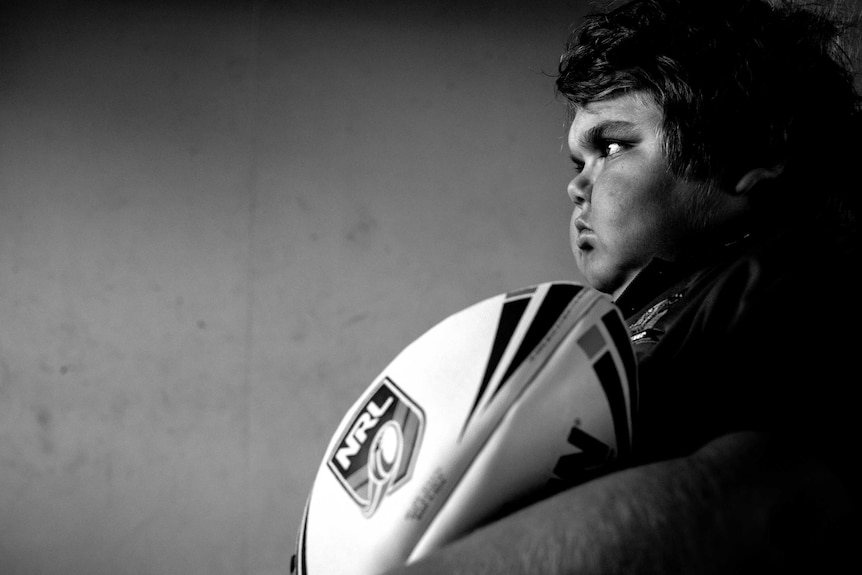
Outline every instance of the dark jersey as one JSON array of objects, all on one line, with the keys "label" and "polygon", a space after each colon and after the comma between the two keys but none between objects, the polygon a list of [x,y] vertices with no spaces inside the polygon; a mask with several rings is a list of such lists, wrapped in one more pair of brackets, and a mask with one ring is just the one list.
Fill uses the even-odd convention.
[{"label": "dark jersey", "polygon": [[855,388],[859,379],[859,314],[854,273],[859,261],[855,242],[843,241],[804,244],[788,232],[763,239],[751,237],[723,246],[698,261],[675,265],[655,260],[639,274],[617,301],[627,319],[639,367],[639,404],[633,446],[639,463],[686,455],[712,439],[733,431],[757,430],[780,434],[793,446],[816,453],[836,466],[843,466],[853,459],[857,433],[852,420],[856,417]]}]

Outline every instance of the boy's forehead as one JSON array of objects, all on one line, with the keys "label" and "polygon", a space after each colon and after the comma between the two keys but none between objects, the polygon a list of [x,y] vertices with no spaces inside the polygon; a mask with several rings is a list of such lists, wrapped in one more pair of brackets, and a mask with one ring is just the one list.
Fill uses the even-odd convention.
[{"label": "boy's forehead", "polygon": [[573,120],[573,125],[584,125],[589,126],[608,121],[629,123],[636,126],[652,126],[659,125],[663,117],[662,111],[651,98],[639,93],[628,93],[621,95],[592,102],[577,108]]}]

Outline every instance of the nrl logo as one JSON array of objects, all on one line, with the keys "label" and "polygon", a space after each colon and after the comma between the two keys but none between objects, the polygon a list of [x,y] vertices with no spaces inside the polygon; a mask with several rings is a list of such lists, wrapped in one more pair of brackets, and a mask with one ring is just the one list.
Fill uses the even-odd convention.
[{"label": "nrl logo", "polygon": [[423,411],[388,378],[384,376],[354,416],[327,459],[327,465],[348,493],[361,508],[364,516],[369,517],[374,514],[385,496],[394,491],[409,480],[422,437],[425,419]]}]

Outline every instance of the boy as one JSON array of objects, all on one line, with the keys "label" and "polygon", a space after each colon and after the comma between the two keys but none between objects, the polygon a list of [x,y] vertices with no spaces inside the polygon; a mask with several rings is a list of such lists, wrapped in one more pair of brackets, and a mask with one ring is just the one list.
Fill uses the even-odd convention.
[{"label": "boy", "polygon": [[822,12],[766,0],[636,0],[588,18],[573,36],[561,63],[556,86],[573,111],[568,143],[575,174],[567,189],[574,206],[570,233],[575,260],[589,284],[612,295],[627,318],[639,364],[639,410],[634,433],[634,455],[627,468],[569,490],[512,515],[397,573],[760,573],[787,569],[829,572],[844,564],[857,537],[854,409],[850,394],[859,370],[851,361],[859,349],[859,305],[854,301],[858,189],[853,168],[859,160],[860,106],[849,65],[837,42],[842,26]]}]

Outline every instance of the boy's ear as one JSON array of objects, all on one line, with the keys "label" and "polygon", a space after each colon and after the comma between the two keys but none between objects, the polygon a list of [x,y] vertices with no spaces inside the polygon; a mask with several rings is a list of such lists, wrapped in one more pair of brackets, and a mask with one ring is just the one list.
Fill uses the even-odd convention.
[{"label": "boy's ear", "polygon": [[780,165],[773,168],[754,168],[744,173],[735,186],[735,195],[743,195],[748,193],[755,189],[759,183],[776,179],[783,171],[783,166]]}]

